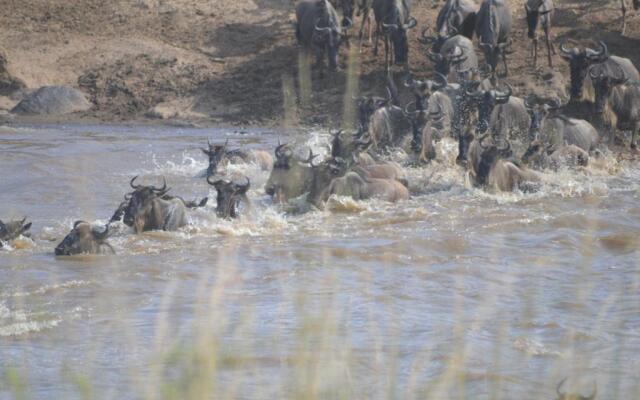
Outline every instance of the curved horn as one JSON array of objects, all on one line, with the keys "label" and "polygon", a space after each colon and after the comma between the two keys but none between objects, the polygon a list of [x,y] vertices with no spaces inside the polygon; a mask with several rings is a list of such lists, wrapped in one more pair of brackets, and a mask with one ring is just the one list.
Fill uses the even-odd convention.
[{"label": "curved horn", "polygon": [[550,109],[555,110],[560,108],[561,107],[561,103],[560,99],[556,98],[554,98],[549,100],[545,103],[549,106]]},{"label": "curved horn", "polygon": [[384,28],[389,29],[398,29],[398,25],[396,24],[387,24],[383,22],[382,25]]},{"label": "curved horn", "polygon": [[563,378],[558,384],[556,388],[556,391],[558,395],[560,398],[564,397],[565,393],[560,390],[562,386],[563,386],[567,379],[568,378]]},{"label": "curved horn", "polygon": [[511,96],[513,92],[511,87],[510,84],[506,83],[507,88],[507,92],[503,92],[496,90],[495,89],[496,97],[496,98],[507,99]]},{"label": "curved horn", "polygon": [[487,133],[486,134],[479,138],[479,144],[481,148],[485,149],[489,146],[486,146],[483,144],[486,139],[490,137],[490,135],[491,134]]},{"label": "curved horn", "polygon": [[598,42],[600,49],[599,51],[590,49],[591,51],[587,51],[587,57],[591,60],[597,60],[604,59],[608,58],[608,48],[606,44],[602,41]]},{"label": "curved horn", "polygon": [[436,71],[435,75],[434,84],[434,88],[435,90],[439,90],[447,86],[448,84],[447,77],[444,75]]},{"label": "curved horn", "polygon": [[320,19],[317,19],[315,25],[315,30],[319,32],[329,32],[333,29],[330,27],[319,27],[318,24],[320,21]]},{"label": "curved horn", "polygon": [[167,178],[163,177],[163,187],[158,189],[154,186],[151,186],[151,190],[158,193],[167,191],[167,186],[166,179]]},{"label": "curved horn", "polygon": [[141,185],[134,185],[134,181],[138,178],[137,174],[132,180],[131,178],[130,185],[133,189],[137,189],[139,188],[143,186]]},{"label": "curved horn", "polygon": [[408,74],[408,75],[404,82],[404,86],[408,88],[411,88],[415,86],[416,84],[416,82],[411,74]]},{"label": "curved horn", "polygon": [[311,149],[309,149],[309,155],[307,159],[305,160],[301,160],[302,163],[307,163],[313,166],[313,165],[312,161],[320,155],[314,155]]},{"label": "curved horn", "polygon": [[441,54],[433,52],[432,50],[428,50],[427,55],[430,60],[437,63],[442,61],[443,57]]},{"label": "curved horn", "polygon": [[287,146],[287,144],[280,144],[280,142],[278,138],[278,143],[279,143],[275,150],[275,154],[276,158],[282,158],[284,155],[281,150]]},{"label": "curved horn", "polygon": [[249,190],[250,186],[250,182],[251,184],[249,177],[245,176],[246,180],[246,184],[244,185],[236,185],[237,189],[237,192],[244,194],[245,193]]},{"label": "curved horn", "polygon": [[[353,22],[350,18],[346,17],[343,17],[342,26],[342,28],[347,29],[351,28],[353,26]],[[346,24],[344,23],[347,22]]]},{"label": "curved horn", "polygon": [[509,140],[505,139],[506,146],[502,147],[500,147],[497,149],[501,152],[507,152],[511,150],[511,144]]},{"label": "curved horn", "polygon": [[105,227],[104,231],[101,233],[94,229],[92,229],[93,236],[99,241],[101,241],[107,239],[109,234],[110,226],[108,223]]},{"label": "curved horn", "polygon": [[427,30],[428,32],[429,28],[425,28],[421,33],[421,38],[418,39],[419,42],[423,44],[431,44],[438,40],[437,39],[437,38],[433,36],[428,36],[427,34]]},{"label": "curved horn", "polygon": [[535,104],[533,100],[535,99],[535,94],[531,94],[527,96],[526,96],[524,100],[524,104],[526,108],[530,110],[534,108]]},{"label": "curved horn", "polygon": [[413,17],[411,17],[408,23],[403,25],[403,28],[406,30],[414,28],[417,24],[417,20]]},{"label": "curved horn", "polygon": [[403,109],[403,112],[405,116],[409,116],[412,114],[419,114],[421,111],[416,108],[415,110],[411,111],[410,112],[410,107],[413,103],[414,106],[416,103],[415,101],[412,101],[408,103],[407,104]]}]

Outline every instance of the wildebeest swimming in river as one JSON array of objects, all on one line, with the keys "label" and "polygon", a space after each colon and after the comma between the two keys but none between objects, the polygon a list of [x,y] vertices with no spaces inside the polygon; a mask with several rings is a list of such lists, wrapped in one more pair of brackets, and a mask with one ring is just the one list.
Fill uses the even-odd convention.
[{"label": "wildebeest swimming in river", "polygon": [[256,150],[244,151],[239,149],[231,150],[228,149],[228,140],[222,145],[208,143],[208,149],[202,148],[203,153],[208,157],[209,164],[206,173],[206,177],[214,176],[219,172],[220,168],[224,167],[230,163],[254,163],[259,166],[262,170],[269,170],[273,164],[273,158],[268,152],[261,150]]},{"label": "wildebeest swimming in river", "polygon": [[130,186],[135,190],[125,196],[125,200],[120,206],[111,219],[111,222],[118,220],[123,216],[123,222],[128,226],[133,227],[136,233],[139,233],[152,230],[158,230],[173,231],[187,225],[186,212],[188,208],[192,208],[203,207],[207,202],[207,198],[202,199],[199,203],[195,202],[189,202],[177,196],[168,195],[169,189],[166,184],[166,179],[163,183],[163,187],[159,188],[152,186],[134,185],[137,176],[130,181]]},{"label": "wildebeest swimming in river", "polygon": [[246,194],[250,187],[250,182],[249,178],[246,178],[247,182],[243,185],[240,185],[234,182],[222,180],[212,181],[211,177],[207,177],[207,182],[217,190],[217,200],[216,213],[218,217],[226,219],[239,217],[239,205],[242,203],[250,207],[250,202]]},{"label": "wildebeest swimming in river", "polygon": [[99,229],[84,221],[76,221],[71,231],[60,243],[55,249],[55,256],[69,256],[83,254],[100,254],[105,252],[105,249],[109,249],[114,255],[115,252],[109,243],[106,241],[109,235],[109,224],[101,232]]},{"label": "wildebeest swimming in river", "polygon": [[26,223],[26,217],[25,219],[14,221],[4,222],[0,219],[0,248],[4,247],[3,246],[3,242],[6,243],[11,241],[21,236],[29,237],[30,233],[28,232],[32,225],[31,223]]}]

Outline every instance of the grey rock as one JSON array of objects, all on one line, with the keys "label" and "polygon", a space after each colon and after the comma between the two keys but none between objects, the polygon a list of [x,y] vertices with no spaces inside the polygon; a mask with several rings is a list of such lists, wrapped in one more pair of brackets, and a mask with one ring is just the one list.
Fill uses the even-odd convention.
[{"label": "grey rock", "polygon": [[27,96],[10,111],[13,113],[27,115],[57,115],[89,110],[92,105],[86,98],[83,93],[76,89],[63,86],[44,86]]}]

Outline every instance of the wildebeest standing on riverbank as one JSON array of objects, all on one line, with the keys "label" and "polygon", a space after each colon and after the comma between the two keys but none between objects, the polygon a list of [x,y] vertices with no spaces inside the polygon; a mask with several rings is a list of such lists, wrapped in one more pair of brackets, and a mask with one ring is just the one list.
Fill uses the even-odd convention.
[{"label": "wildebeest standing on riverbank", "polygon": [[508,75],[508,70],[506,54],[512,22],[511,10],[505,0],[484,0],[480,8],[476,17],[476,34],[478,38],[480,48],[484,51],[485,61],[493,73],[495,73],[499,59],[502,58],[505,70],[505,76]]},{"label": "wildebeest standing on riverbank", "polygon": [[307,52],[311,51],[315,52],[317,64],[321,66],[323,57],[326,53],[329,69],[336,70],[338,66],[338,60],[339,48],[343,39],[343,30],[337,12],[328,0],[301,0],[296,7],[296,14],[297,20],[295,28],[297,41],[303,46],[303,51]]}]

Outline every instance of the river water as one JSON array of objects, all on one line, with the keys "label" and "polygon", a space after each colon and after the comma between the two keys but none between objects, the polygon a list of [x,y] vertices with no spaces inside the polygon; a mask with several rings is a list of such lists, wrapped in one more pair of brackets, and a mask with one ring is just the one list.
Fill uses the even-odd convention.
[{"label": "river water", "polygon": [[[640,164],[607,155],[586,169],[546,174],[543,187],[536,193],[491,194],[469,186],[462,171],[454,165],[455,143],[440,144],[442,162],[409,171],[412,199],[396,204],[332,199],[327,210],[287,216],[263,194],[268,173],[255,166],[230,166],[228,173],[249,175],[253,205],[239,221],[220,221],[215,216],[215,191],[199,176],[207,166],[200,149],[210,137],[214,142],[229,139],[232,147],[273,149],[278,138],[275,131],[125,126],[39,125],[0,128],[0,220],[27,216],[33,223],[33,239],[21,238],[0,250],[0,399],[24,394],[31,398],[86,398],[87,393],[99,398],[389,398],[553,399],[557,383],[567,376],[574,390],[588,395],[597,382],[599,399],[640,398]],[[173,193],[191,199],[210,196],[208,207],[189,213],[190,225],[178,232],[154,232],[136,236],[119,224],[110,241],[117,255],[55,258],[52,251],[77,219],[103,224],[118,206],[135,174],[143,182],[160,185],[164,175]],[[312,131],[280,133],[280,139],[325,152],[328,135]]]}]

